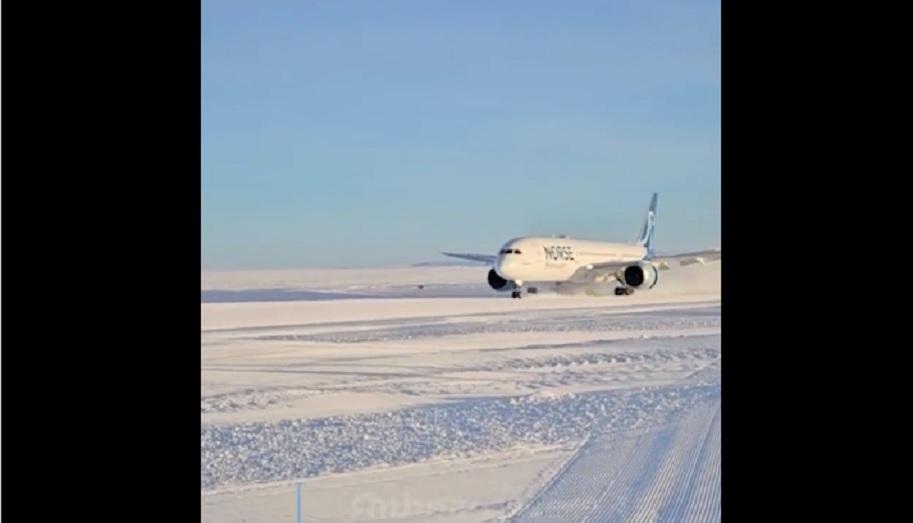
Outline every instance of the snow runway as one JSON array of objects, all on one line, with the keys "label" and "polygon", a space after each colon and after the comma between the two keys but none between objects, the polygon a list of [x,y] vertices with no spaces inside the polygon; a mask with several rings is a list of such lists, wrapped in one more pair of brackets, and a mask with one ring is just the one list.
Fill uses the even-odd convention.
[{"label": "snow runway", "polygon": [[[673,292],[602,298],[537,297],[519,301],[494,297],[374,297],[367,299],[202,304],[201,481],[203,521],[294,521],[294,483],[302,483],[305,521],[381,520],[386,521],[715,521],[720,518],[719,458],[720,424],[721,314],[718,287],[706,286],[720,271],[712,266],[690,270],[697,287],[689,288],[687,271]],[[372,292],[351,283],[358,280],[350,271],[348,288],[291,288],[296,292]],[[413,282],[448,273],[416,268],[399,274]],[[466,283],[440,280],[440,288]],[[245,290],[226,285],[209,290]]]}]

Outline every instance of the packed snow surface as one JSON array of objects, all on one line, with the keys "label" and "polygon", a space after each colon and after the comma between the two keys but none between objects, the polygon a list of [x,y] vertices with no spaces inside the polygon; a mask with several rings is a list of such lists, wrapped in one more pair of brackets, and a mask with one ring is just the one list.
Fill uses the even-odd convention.
[{"label": "packed snow surface", "polygon": [[203,521],[296,521],[296,490],[300,484],[302,521],[718,521],[720,517],[720,438],[721,306],[719,292],[719,263],[666,271],[657,289],[628,296],[560,296],[545,294],[514,300],[484,287],[486,268],[425,266],[401,268],[203,273],[201,352],[201,492]]}]

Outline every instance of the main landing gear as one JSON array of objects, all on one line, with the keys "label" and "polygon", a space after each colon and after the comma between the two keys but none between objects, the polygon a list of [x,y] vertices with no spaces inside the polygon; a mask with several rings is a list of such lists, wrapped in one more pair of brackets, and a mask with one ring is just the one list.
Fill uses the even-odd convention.
[{"label": "main landing gear", "polygon": [[634,293],[634,289],[629,287],[617,287],[613,290],[616,296],[626,295],[630,295]]},{"label": "main landing gear", "polygon": [[[519,299],[522,298],[523,289],[518,289],[520,290],[516,290],[512,291],[512,293],[511,297],[515,299]],[[534,287],[530,287],[528,288],[527,289],[527,293],[531,295],[533,294],[537,294],[538,292],[538,288]]]}]

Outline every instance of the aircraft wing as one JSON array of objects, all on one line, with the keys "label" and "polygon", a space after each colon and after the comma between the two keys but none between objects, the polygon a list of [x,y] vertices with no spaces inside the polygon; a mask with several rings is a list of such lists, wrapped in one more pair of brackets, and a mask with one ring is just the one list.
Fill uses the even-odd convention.
[{"label": "aircraft wing", "polygon": [[676,264],[680,266],[685,266],[695,264],[704,264],[708,262],[721,260],[721,249],[713,249],[709,250],[699,251],[666,256],[658,256],[651,259],[654,265],[660,270],[666,270],[672,268],[672,264]]},{"label": "aircraft wing", "polygon": [[[703,264],[721,259],[721,248],[709,250],[655,257],[648,260],[660,271],[671,269],[674,265],[683,266],[695,264]],[[578,282],[607,282],[614,279],[617,272],[631,264],[631,262],[607,262],[590,264],[582,267],[573,275],[571,279]]]},{"label": "aircraft wing", "polygon": [[442,252],[444,255],[457,258],[490,264],[494,263],[497,257],[496,255],[477,254],[465,253],[458,253]]},{"label": "aircraft wing", "polygon": [[630,262],[623,263],[615,262],[599,263],[589,264],[581,267],[571,276],[570,280],[577,283],[605,283],[617,279],[615,275],[619,269],[626,267]]}]

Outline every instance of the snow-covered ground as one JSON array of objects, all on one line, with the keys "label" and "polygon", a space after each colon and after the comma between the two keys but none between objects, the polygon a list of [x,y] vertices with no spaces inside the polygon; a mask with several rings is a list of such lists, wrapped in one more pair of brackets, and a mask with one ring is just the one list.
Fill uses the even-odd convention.
[{"label": "snow-covered ground", "polygon": [[204,272],[202,295],[201,488],[203,521],[296,521],[296,486],[301,485],[302,521],[717,521],[720,517],[720,263],[665,271],[657,289],[629,296],[573,297],[543,294],[516,301],[486,289],[484,267],[422,267],[286,271]]}]

